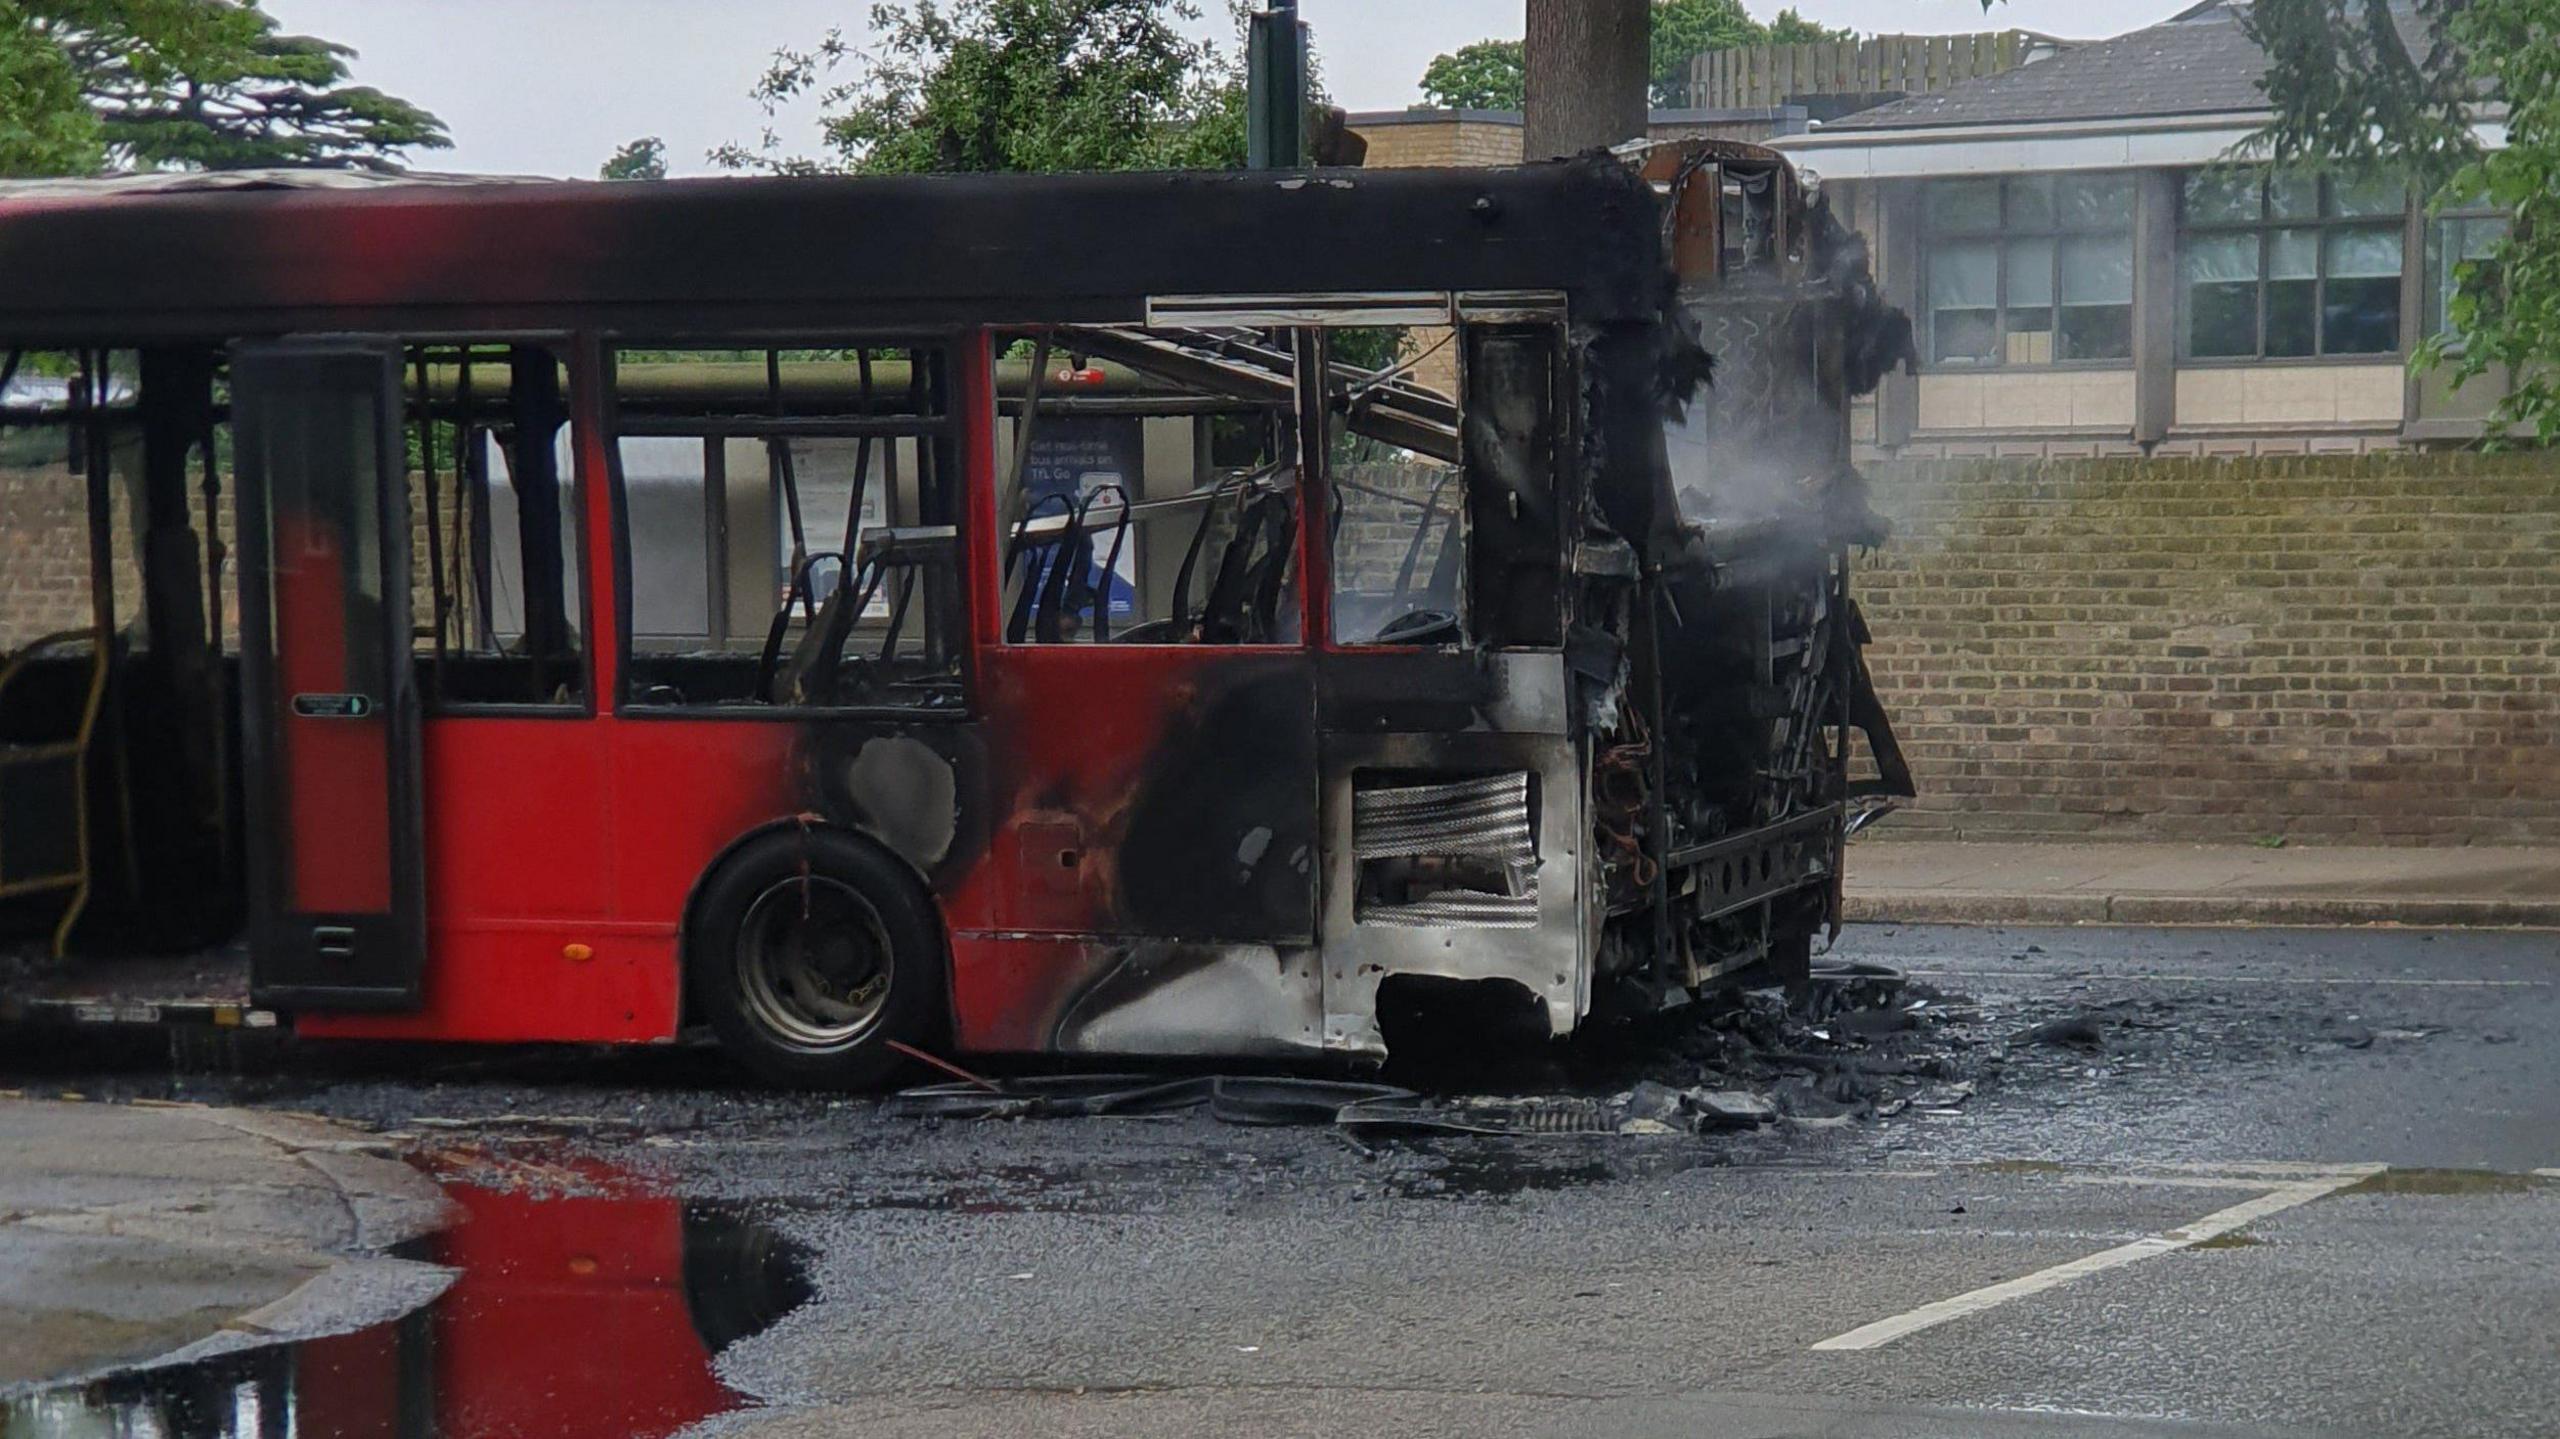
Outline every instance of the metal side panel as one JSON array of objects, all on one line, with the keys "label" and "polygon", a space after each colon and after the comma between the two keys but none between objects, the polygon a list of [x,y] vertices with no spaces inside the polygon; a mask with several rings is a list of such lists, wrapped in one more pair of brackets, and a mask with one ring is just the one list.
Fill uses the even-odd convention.
[{"label": "metal side panel", "polygon": [[[1323,735],[1320,742],[1320,829],[1324,859],[1319,921],[1327,1050],[1364,1055],[1385,1053],[1376,1015],[1379,984],[1394,975],[1515,982],[1545,1006],[1553,1034],[1570,1033],[1589,1010],[1590,958],[1582,912],[1584,823],[1581,774],[1572,742],[1559,734],[1470,732],[1433,734]],[[1491,894],[1390,905],[1361,900],[1361,864],[1439,844],[1492,862],[1507,858],[1524,833],[1533,851],[1521,886],[1531,898],[1524,904]],[[1445,791],[1453,808],[1436,818],[1428,813],[1430,789],[1477,780]],[[1515,790],[1526,800],[1526,817],[1495,814]],[[1398,790],[1395,801],[1360,804],[1359,793]],[[1394,822],[1396,834],[1381,834],[1379,823]]]}]

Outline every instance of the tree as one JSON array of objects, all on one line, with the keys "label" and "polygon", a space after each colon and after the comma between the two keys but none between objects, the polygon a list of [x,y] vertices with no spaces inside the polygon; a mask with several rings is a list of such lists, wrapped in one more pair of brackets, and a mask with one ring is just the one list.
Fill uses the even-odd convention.
[{"label": "tree", "polygon": [[1752,19],[1737,0],[1655,0],[1652,17],[1650,78],[1652,104],[1664,106],[1684,105],[1688,96],[1690,60],[1699,53],[1763,43],[1769,38],[1768,29]]},{"label": "tree", "polygon": [[[2435,207],[2486,200],[2511,215],[2508,233],[2482,258],[2461,264],[2451,309],[2452,341],[2432,337],[2412,359],[2418,365],[2450,364],[2456,384],[2492,368],[2507,369],[2513,380],[2492,425],[2548,443],[2560,437],[2560,245],[2560,0],[2420,0],[2396,22],[2391,0],[2259,0],[2240,20],[2271,62],[2263,83],[2274,114],[2253,146],[2272,165],[2406,174]],[[2502,106],[2507,143],[2495,149],[2482,143],[2473,123]]]},{"label": "tree", "polygon": [[0,0],[0,177],[89,173],[104,162],[104,146],[97,119],[80,94],[79,77],[60,48],[31,30],[25,14],[13,0]]},{"label": "tree", "polygon": [[[1738,0],[1652,0],[1648,72],[1651,104],[1668,107],[1687,103],[1690,60],[1699,53],[1764,43],[1808,43],[1854,38],[1853,30],[1823,27],[1786,8],[1767,26],[1752,19]],[[1521,41],[1483,40],[1435,57],[1419,82],[1427,104],[1444,108],[1519,109],[1524,101],[1524,56]]]},{"label": "tree", "polygon": [[625,143],[600,167],[599,178],[606,180],[664,180],[667,176],[664,142],[659,136],[646,136]]},{"label": "tree", "polygon": [[1428,104],[1434,108],[1518,111],[1524,107],[1525,61],[1521,41],[1482,40],[1434,57],[1421,78],[1420,87]]},{"label": "tree", "polygon": [[395,169],[405,151],[449,146],[443,123],[421,108],[370,87],[347,85],[351,48],[312,37],[279,33],[274,18],[239,0],[14,0],[21,39],[49,46],[67,62],[94,117],[108,161],[128,168],[230,169],[266,166]]},{"label": "tree", "polygon": [[1828,27],[1808,19],[1792,8],[1784,8],[1769,22],[1767,39],[1772,44],[1814,44],[1857,39],[1854,29],[1847,27]]},{"label": "tree", "polygon": [[813,101],[820,107],[823,155],[787,155],[770,127],[755,146],[725,145],[710,155],[722,167],[780,173],[1094,170],[1241,166],[1245,152],[1246,116],[1241,52],[1188,38],[1178,26],[1201,13],[1192,0],[914,0],[874,6],[872,49],[860,50],[834,30],[809,50],[780,49],[753,93],[769,115],[794,102]]},{"label": "tree", "polygon": [[1532,160],[1570,154],[1643,136],[1648,122],[1647,67],[1649,22],[1660,10],[1642,0],[1528,0],[1525,13],[1524,154]]}]

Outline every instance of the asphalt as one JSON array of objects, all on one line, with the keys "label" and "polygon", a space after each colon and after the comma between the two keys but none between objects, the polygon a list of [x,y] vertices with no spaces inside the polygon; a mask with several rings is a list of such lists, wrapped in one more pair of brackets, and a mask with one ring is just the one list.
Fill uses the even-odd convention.
[{"label": "asphalt", "polygon": [[[1929,992],[1970,1098],[1708,1136],[1352,1139],[1329,1128],[1235,1128],[1208,1120],[892,1121],[867,1103],[743,1090],[699,1056],[553,1052],[309,1055],[254,1073],[33,1074],[18,1082],[109,1095],[302,1108],[379,1133],[437,1172],[485,1184],[667,1195],[756,1215],[794,1248],[812,1296],[768,1326],[708,1347],[735,1406],[689,1432],[752,1436],[1270,1433],[2179,1436],[2560,1434],[2560,1181],[2533,1172],[2560,1165],[2560,937],[2538,933],[1866,926],[1849,932],[1843,953],[1907,968]],[[629,1383],[619,1354],[574,1332],[532,1367],[544,1395]],[[567,1433],[555,1408],[494,1409],[476,1394],[474,1433]],[[1854,1349],[1839,1344],[1969,1296],[1964,1313]]]},{"label": "asphalt", "polygon": [[2198,925],[2269,924],[2316,926],[2368,925],[2560,928],[2560,849],[2514,847],[2422,848],[1947,841],[1893,837],[1889,820],[1850,850],[1845,883],[1845,910],[1852,921],[1874,923]]}]

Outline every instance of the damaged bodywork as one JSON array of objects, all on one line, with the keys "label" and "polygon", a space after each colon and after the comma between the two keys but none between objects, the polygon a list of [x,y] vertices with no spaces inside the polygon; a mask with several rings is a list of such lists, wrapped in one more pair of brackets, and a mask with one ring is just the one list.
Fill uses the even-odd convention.
[{"label": "damaged bodywork", "polygon": [[[1646,216],[1624,243],[1661,254],[1650,301],[1618,314],[1581,313],[1556,293],[1457,296],[1447,342],[1404,335],[1402,354],[1449,342],[1460,352],[1455,392],[1442,395],[1388,370],[1326,369],[1320,404],[1354,429],[1457,467],[1465,579],[1438,598],[1466,620],[1463,641],[1384,655],[1357,645],[1320,648],[1314,659],[1317,906],[1314,943],[1214,953],[1131,950],[1063,1008],[1039,1048],[1194,1052],[1249,1013],[1281,1048],[1379,1054],[1383,988],[1411,979],[1508,987],[1563,1035],[1608,1000],[1659,1006],[1756,964],[1801,979],[1817,932],[1837,925],[1845,833],[1913,785],[1862,658],[1865,628],[1850,594],[1850,553],[1885,539],[1848,454],[1848,405],[1910,356],[1908,322],[1879,299],[1861,245],[1772,151],[1708,141],[1655,150],[1609,198]],[[1293,357],[1263,332],[1234,327],[1187,331],[1069,330],[1061,343],[1205,390],[1281,404],[1302,393]],[[1305,318],[1275,303],[1249,319]]]},{"label": "damaged bodywork", "polygon": [[[138,870],[101,889],[92,917],[217,882],[252,916],[251,999],[334,1037],[659,1041],[703,1020],[779,1078],[837,1083],[888,1039],[973,1051],[1379,1057],[1383,1013],[1452,983],[1494,990],[1567,1034],[1604,1002],[1662,1004],[1758,962],[1797,973],[1837,903],[1850,817],[1911,785],[1864,669],[1849,555],[1884,537],[1847,455],[1847,406],[1908,353],[1908,324],[1879,302],[1860,247],[1774,153],[1696,143],[1508,170],[678,182],[649,186],[300,186],[287,179],[135,194],[46,189],[0,206],[0,355],[47,351],[100,400],[77,413],[0,420],[138,432],[146,464],[239,505],[242,655],[208,651],[207,753],[239,756],[247,807],[187,813],[246,867]],[[379,407],[379,453],[342,472],[286,473],[296,449],[234,441],[306,435],[310,395]],[[219,556],[175,489],[148,506],[205,567],[146,557],[145,587],[224,603]],[[669,550],[709,556],[712,621],[666,621]],[[638,467],[673,444],[696,466],[674,490]],[[101,789],[89,808],[136,833],[155,815]],[[375,646],[387,678],[322,672]],[[644,528],[645,506],[692,515],[673,537]],[[493,627],[491,599],[521,592],[523,613]],[[236,451],[278,472],[216,475]]]}]

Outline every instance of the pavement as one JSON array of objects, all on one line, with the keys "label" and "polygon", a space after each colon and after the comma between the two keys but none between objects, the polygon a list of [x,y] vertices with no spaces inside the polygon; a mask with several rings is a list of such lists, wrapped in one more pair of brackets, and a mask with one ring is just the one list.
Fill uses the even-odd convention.
[{"label": "pavement", "polygon": [[1999,843],[1880,838],[1855,841],[1847,859],[1845,913],[1852,922],[1987,924],[2278,924],[2320,926],[2378,925],[2560,928],[2560,848],[2490,847],[2453,848],[2281,847],[2131,843]]},{"label": "pavement", "polygon": [[447,1208],[438,1187],[389,1154],[385,1141],[342,1125],[294,1114],[176,1104],[110,1104],[0,1097],[0,1325],[0,1394],[108,1371],[180,1363],[288,1339],[353,1331],[406,1311],[439,1293],[451,1277],[444,1270],[381,1253],[442,1223]]}]

